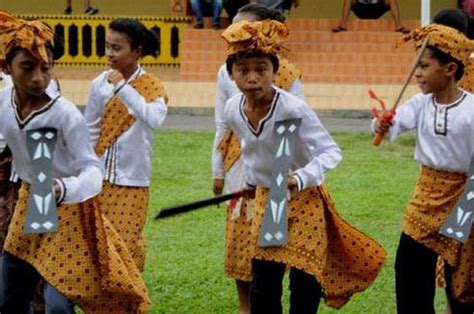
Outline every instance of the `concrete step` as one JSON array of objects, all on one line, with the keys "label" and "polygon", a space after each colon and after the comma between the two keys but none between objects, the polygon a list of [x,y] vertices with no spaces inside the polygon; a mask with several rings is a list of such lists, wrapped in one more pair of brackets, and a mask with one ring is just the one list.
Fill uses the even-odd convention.
[{"label": "concrete step", "polygon": [[[291,33],[286,45],[291,51],[285,56],[298,67],[303,74],[304,82],[325,83],[358,83],[362,82],[386,84],[396,84],[404,80],[405,74],[411,66],[414,58],[414,47],[410,44],[404,45],[396,49],[395,44],[402,34],[393,31],[393,26],[390,20],[352,20],[349,25],[354,31],[335,33],[330,31],[331,27],[337,25],[337,20],[291,19],[287,21]],[[202,30],[186,29],[183,36],[182,48],[181,79],[185,81],[202,81],[215,80],[216,76],[215,72],[225,60],[226,56],[225,52],[226,44],[220,37],[220,32],[213,30]],[[403,21],[406,27],[413,28],[419,25],[419,21]]]},{"label": "concrete step", "polygon": [[[323,30],[330,31],[334,27],[338,25],[339,21],[336,19],[292,19],[290,18],[285,21],[291,33],[295,29],[302,30],[306,30],[310,31]],[[348,27],[349,33],[353,31],[367,31],[378,32],[383,31],[390,32],[394,32],[395,28],[393,21],[387,18],[387,19],[368,20],[352,19],[348,21]],[[402,25],[409,29],[418,27],[420,24],[419,20],[402,20]]]}]

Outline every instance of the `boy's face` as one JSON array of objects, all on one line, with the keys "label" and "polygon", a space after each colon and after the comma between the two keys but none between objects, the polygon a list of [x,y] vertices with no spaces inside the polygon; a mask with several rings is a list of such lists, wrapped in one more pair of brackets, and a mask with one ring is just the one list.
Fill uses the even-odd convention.
[{"label": "boy's face", "polygon": [[262,98],[272,91],[272,86],[274,75],[274,69],[271,60],[267,57],[246,57],[242,58],[238,58],[232,65],[232,77],[238,87],[244,94],[248,98]]},{"label": "boy's face", "polygon": [[135,66],[141,54],[141,47],[132,50],[130,42],[126,34],[109,29],[108,33],[106,35],[106,55],[108,59],[109,66],[113,69],[119,71],[126,68]]},{"label": "boy's face", "polygon": [[[423,94],[441,92],[447,87],[449,82],[454,79],[454,75],[456,71],[457,66],[453,63],[444,64],[440,63],[438,59],[434,58],[430,49],[426,49],[419,62],[418,66],[415,71],[415,75],[418,85]],[[453,64],[454,66],[454,72],[453,69]]]},{"label": "boy's face", "polygon": [[22,48],[15,56],[10,63],[6,65],[6,73],[10,75],[17,91],[24,94],[36,96],[43,95],[51,79],[53,63],[52,55],[48,53],[48,62],[35,58],[30,52]]}]

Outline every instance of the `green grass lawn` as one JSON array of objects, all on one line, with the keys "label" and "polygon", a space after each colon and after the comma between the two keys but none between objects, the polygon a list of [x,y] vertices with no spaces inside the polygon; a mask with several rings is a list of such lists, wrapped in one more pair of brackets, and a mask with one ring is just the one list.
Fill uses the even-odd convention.
[{"label": "green grass lawn", "polygon": [[[149,313],[237,313],[237,297],[233,280],[224,276],[223,269],[225,206],[210,207],[164,220],[154,221],[153,216],[160,208],[213,196],[210,163],[210,149],[214,133],[206,132],[161,132],[157,135],[154,156],[149,217],[146,229],[148,251],[145,278],[153,304]],[[394,272],[394,258],[401,229],[401,223],[405,205],[411,194],[420,168],[413,159],[414,135],[405,135],[392,144],[385,142],[378,148],[372,147],[369,134],[335,134],[334,137],[343,150],[343,162],[327,176],[327,181],[338,210],[345,219],[377,240],[385,247],[389,255],[385,266],[374,284],[367,290],[354,296],[350,302],[338,312],[343,313],[395,313]],[[437,310],[441,311],[444,307],[443,291],[438,291]],[[336,313],[336,311],[321,304],[319,313]],[[287,308],[288,296],[287,290],[284,295],[284,303]]]}]

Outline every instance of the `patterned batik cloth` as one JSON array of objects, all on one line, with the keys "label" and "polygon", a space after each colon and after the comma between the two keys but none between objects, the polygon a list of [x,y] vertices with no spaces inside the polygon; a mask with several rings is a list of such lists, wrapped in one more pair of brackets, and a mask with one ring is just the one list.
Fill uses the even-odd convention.
[{"label": "patterned batik cloth", "polygon": [[[247,209],[248,204],[246,201],[242,201],[240,209],[240,214],[235,215],[235,208],[228,208],[227,212],[224,268],[225,272],[228,277],[243,281],[250,281],[252,277],[251,272],[252,247],[251,224],[251,210]],[[224,169],[227,177],[227,174],[241,156],[241,148],[238,139],[232,131],[228,131],[224,136],[218,146],[218,150],[223,156]],[[294,81],[301,78],[301,74],[299,70],[285,58],[279,57],[280,66],[277,74],[274,80],[274,84],[278,87],[288,91],[291,87]],[[226,177],[227,180],[232,179]]]},{"label": "patterned batik cloth", "polygon": [[348,302],[353,294],[364,290],[374,281],[383,265],[386,257],[386,252],[377,242],[345,222],[338,214],[325,186],[323,185],[318,187],[306,189],[298,193],[288,204],[288,243],[281,247],[262,248],[257,246],[257,241],[263,218],[268,195],[268,189],[257,187],[256,195],[252,231],[256,259],[279,262],[303,271],[315,277],[322,286],[325,302],[328,306],[339,308]]},{"label": "patterned batik cloth", "polygon": [[227,215],[225,251],[224,268],[226,276],[242,281],[251,281],[252,277],[251,261],[253,254],[253,239],[251,231],[251,214],[252,216],[249,200],[243,199],[240,208],[240,216],[237,218],[233,218],[233,210],[228,206]]},{"label": "patterned batik cloth", "polygon": [[277,73],[274,78],[273,83],[278,87],[286,91],[290,91],[291,86],[297,79],[301,79],[301,72],[292,64],[288,60],[284,58],[279,56],[279,68]]},{"label": "patterned batik cloth", "polygon": [[25,220],[29,188],[28,184],[23,184],[20,190],[18,202],[11,222],[4,249],[13,255],[31,264],[40,274],[47,281],[86,313],[145,313],[150,303],[145,284],[124,242],[101,212],[97,198],[78,204],[63,204],[57,207],[59,225],[59,229],[56,233],[40,234],[24,234],[23,228]]},{"label": "patterned batik cloth", "polygon": [[145,245],[145,239],[143,230],[145,225],[148,205],[149,191],[147,187],[131,187],[114,185],[108,182],[104,182],[102,191],[99,197],[100,206],[105,216],[110,221],[117,232],[123,240],[135,262],[139,270],[143,272],[146,254]]},{"label": "patterned batik cloth", "polygon": [[446,220],[464,190],[466,179],[466,174],[436,170],[423,166],[413,194],[407,206],[403,226],[403,231],[415,240],[441,256],[452,268],[452,296],[461,302],[470,303],[474,302],[474,237],[472,233],[467,242],[463,244],[440,234],[439,231],[442,225]]},{"label": "patterned batik cloth", "polygon": [[457,85],[461,88],[472,93],[474,92],[474,61],[471,57],[465,65],[465,72],[463,76]]},{"label": "patterned batik cloth", "polygon": [[[114,95],[105,106],[102,118],[99,138],[95,148],[95,151],[100,158],[103,155],[108,147],[112,144],[125,132],[132,126],[135,121],[135,118],[129,114],[127,107],[123,104],[118,95]],[[143,96],[146,102],[150,102],[155,100],[159,97],[163,97],[166,103],[168,99],[161,81],[153,74],[146,73],[133,80],[129,84]]]}]

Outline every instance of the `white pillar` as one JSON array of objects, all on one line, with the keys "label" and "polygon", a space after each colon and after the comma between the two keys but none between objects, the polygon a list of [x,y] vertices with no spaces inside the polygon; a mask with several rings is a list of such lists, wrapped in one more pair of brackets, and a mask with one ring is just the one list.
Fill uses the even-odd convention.
[{"label": "white pillar", "polygon": [[428,25],[431,21],[431,0],[421,0],[421,26],[423,26]]}]

